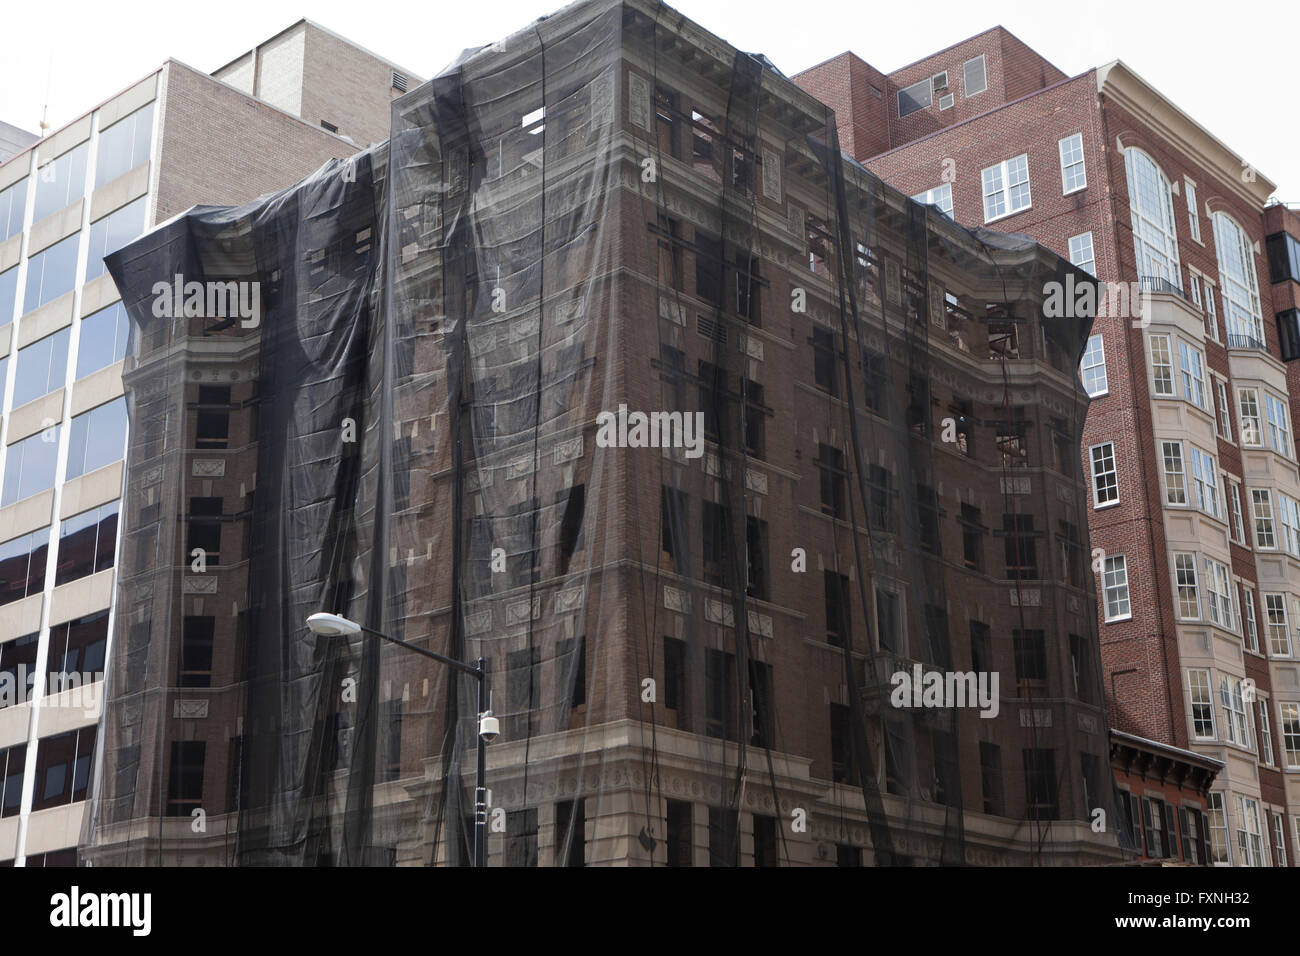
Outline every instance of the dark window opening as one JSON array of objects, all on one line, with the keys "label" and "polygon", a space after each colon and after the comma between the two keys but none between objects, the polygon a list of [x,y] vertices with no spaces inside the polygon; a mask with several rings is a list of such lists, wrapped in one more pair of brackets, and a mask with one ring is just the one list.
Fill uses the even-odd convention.
[{"label": "dark window opening", "polygon": [[876,587],[875,592],[878,641],[881,649],[897,653],[901,653],[903,646],[898,594]]},{"label": "dark window opening", "polygon": [[828,643],[841,647],[849,642],[851,630],[850,606],[848,602],[849,588],[848,577],[831,571],[823,571],[824,582],[826,637]]},{"label": "dark window opening", "polygon": [[688,500],[685,492],[663,486],[661,490],[661,512],[660,516],[661,536],[661,566],[663,570],[683,574],[686,566],[686,529],[688,525]]},{"label": "dark window opening", "polygon": [[736,689],[735,658],[732,654],[708,648],[705,653],[705,700],[706,734],[711,737],[732,740],[736,740]]},{"label": "dark window opening", "polygon": [[778,820],[773,816],[753,814],[753,823],[754,867],[775,867],[779,865],[779,843]]},{"label": "dark window opening", "polygon": [[171,754],[168,789],[167,816],[190,816],[192,811],[201,807],[203,800],[203,784],[206,753],[205,741],[178,740],[171,742]]},{"label": "dark window opening", "polygon": [[1003,523],[1004,551],[1006,570],[1006,578],[1010,580],[1023,579],[1038,579],[1038,570],[1033,515],[1025,514],[1003,514]]},{"label": "dark window opening", "polygon": [[1031,820],[1059,820],[1059,809],[1054,750],[1047,749],[1025,748],[1022,753],[1024,765],[1026,804],[1026,816]]},{"label": "dark window opening", "polygon": [[178,681],[179,687],[210,687],[212,682],[213,657],[215,630],[215,618],[211,616],[186,616],[183,620]]},{"label": "dark window opening", "polygon": [[980,509],[963,503],[961,507],[961,519],[963,542],[963,563],[966,568],[977,571],[983,571],[983,539],[985,531]]},{"label": "dark window opening", "polygon": [[822,512],[836,518],[844,519],[847,515],[845,487],[846,474],[844,452],[830,445],[818,444],[818,464],[820,471],[820,495]]},{"label": "dark window opening", "polygon": [[554,845],[555,849],[554,865],[560,867],[585,867],[586,831],[585,800],[580,798],[575,800],[562,801],[556,804]]},{"label": "dark window opening", "polygon": [[536,808],[508,811],[506,817],[505,865],[512,867],[534,867],[538,865],[538,812]]},{"label": "dark window opening", "polygon": [[761,600],[769,600],[768,547],[768,531],[767,522],[753,516],[746,516],[746,592],[748,596]]},{"label": "dark window opening", "polygon": [[834,397],[839,395],[838,355],[833,334],[829,331],[819,328],[814,328],[812,334],[812,344],[814,352],[814,381],[816,386]]},{"label": "dark window opening", "polygon": [[738,811],[729,808],[709,807],[709,843],[710,867],[734,867],[739,866]]},{"label": "dark window opening", "polygon": [[718,307],[722,307],[723,249],[721,240],[697,231],[695,241],[695,277],[697,297]]},{"label": "dark window opening", "polygon": [[577,485],[557,495],[557,503],[563,503],[559,540],[559,554],[557,564],[557,574],[562,575],[567,574],[573,556],[584,547],[585,485]]},{"label": "dark window opening", "polygon": [[868,493],[869,499],[868,518],[872,528],[889,531],[894,530],[892,476],[886,468],[874,464],[868,466]]},{"label": "dark window opening", "polygon": [[847,705],[830,704],[830,725],[831,773],[833,783],[856,784],[856,762],[854,758],[854,744],[851,711]]},{"label": "dark window opening", "polygon": [[929,486],[918,484],[916,489],[920,544],[923,549],[935,555],[941,554],[941,546],[938,499],[935,489]]},{"label": "dark window opening", "polygon": [[1004,809],[1000,747],[996,744],[980,741],[980,763],[983,813],[1000,816],[1004,814]]},{"label": "dark window opening", "polygon": [[1047,688],[1047,663],[1045,633],[1042,629],[1012,629],[1018,696],[1024,698],[1043,695]]},{"label": "dark window opening", "polygon": [[667,851],[667,865],[671,867],[690,867],[694,865],[693,805],[688,802],[667,800],[665,843]]}]

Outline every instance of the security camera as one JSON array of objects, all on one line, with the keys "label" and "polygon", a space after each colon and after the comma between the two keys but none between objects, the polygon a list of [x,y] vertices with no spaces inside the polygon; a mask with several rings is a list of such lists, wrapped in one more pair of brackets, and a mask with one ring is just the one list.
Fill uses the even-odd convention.
[{"label": "security camera", "polygon": [[486,742],[490,743],[495,740],[499,733],[499,720],[488,711],[480,715],[479,734]]}]

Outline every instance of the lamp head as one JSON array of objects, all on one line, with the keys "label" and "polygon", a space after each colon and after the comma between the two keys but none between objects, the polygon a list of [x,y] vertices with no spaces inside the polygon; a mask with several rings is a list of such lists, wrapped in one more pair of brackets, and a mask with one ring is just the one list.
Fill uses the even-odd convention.
[{"label": "lamp head", "polygon": [[310,630],[316,635],[328,637],[336,637],[349,636],[360,633],[361,628],[359,624],[339,615],[321,612],[310,615],[306,622]]}]

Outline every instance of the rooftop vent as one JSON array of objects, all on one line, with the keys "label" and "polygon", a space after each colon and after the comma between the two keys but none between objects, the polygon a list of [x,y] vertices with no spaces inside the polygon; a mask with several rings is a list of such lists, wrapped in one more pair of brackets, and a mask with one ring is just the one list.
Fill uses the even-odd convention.
[{"label": "rooftop vent", "polygon": [[408,88],[408,80],[405,75],[394,70],[391,75],[391,87],[401,92],[406,92]]}]

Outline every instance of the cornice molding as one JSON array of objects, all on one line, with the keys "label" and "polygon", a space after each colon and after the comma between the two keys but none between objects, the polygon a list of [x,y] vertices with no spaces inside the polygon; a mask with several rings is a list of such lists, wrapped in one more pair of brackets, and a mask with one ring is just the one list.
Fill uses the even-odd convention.
[{"label": "cornice molding", "polygon": [[1098,94],[1111,99],[1149,124],[1153,130],[1191,155],[1204,167],[1216,173],[1237,197],[1261,212],[1270,195],[1276,190],[1276,184],[1255,170],[1253,183],[1243,180],[1241,173],[1249,164],[1185,113],[1122,61],[1116,60],[1096,69]]}]

